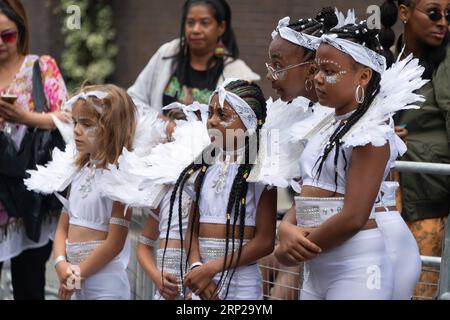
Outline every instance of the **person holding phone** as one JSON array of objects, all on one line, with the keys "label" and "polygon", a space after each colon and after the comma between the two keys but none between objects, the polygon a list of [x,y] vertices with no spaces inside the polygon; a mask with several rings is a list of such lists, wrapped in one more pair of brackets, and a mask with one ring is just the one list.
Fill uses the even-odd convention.
[{"label": "person holding phone", "polygon": [[[54,59],[49,56],[40,56],[29,54],[29,32],[26,12],[20,0],[0,0],[0,135],[8,134],[18,150],[28,128],[55,128],[52,118],[51,113],[57,116],[60,120],[69,121],[69,115],[60,111],[60,107],[67,98],[67,90],[63,79]],[[50,255],[52,244],[50,240],[53,236],[57,221],[57,217],[45,216],[40,224],[40,239],[36,242],[27,237],[22,219],[9,215],[7,209],[12,201],[10,177],[4,176],[2,172],[0,176],[0,270],[3,261],[11,259],[11,269],[14,299],[44,299],[45,273],[45,265]],[[36,113],[32,95],[33,65],[39,60],[43,89],[47,101],[48,113]],[[0,155],[5,151],[0,149]]]}]

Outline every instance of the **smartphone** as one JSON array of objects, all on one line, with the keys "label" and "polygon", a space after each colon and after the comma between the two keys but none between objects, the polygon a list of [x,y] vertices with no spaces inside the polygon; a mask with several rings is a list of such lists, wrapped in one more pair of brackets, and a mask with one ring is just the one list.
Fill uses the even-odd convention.
[{"label": "smartphone", "polygon": [[4,101],[10,104],[14,104],[18,97],[14,95],[3,95],[2,94],[1,99]]}]

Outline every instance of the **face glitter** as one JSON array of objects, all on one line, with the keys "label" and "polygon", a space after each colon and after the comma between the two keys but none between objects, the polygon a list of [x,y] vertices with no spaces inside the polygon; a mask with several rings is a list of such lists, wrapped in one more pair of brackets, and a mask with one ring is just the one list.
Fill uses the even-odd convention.
[{"label": "face glitter", "polygon": [[[329,84],[333,85],[338,83],[347,72],[346,70],[343,70],[342,66],[338,63],[332,60],[324,59],[326,60],[318,59],[315,62],[316,71],[317,73],[322,72],[324,73],[324,79],[327,84]],[[331,65],[331,71],[329,67],[327,66]],[[337,71],[334,69],[338,69]]]}]

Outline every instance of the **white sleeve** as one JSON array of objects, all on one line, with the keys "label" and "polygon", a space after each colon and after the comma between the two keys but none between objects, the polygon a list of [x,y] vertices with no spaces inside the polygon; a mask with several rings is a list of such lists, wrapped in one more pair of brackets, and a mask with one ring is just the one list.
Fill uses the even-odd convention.
[{"label": "white sleeve", "polygon": [[153,82],[154,78],[158,65],[161,60],[162,53],[166,46],[162,46],[153,56],[150,60],[146,66],[141,72],[133,85],[128,89],[128,93],[131,97],[138,108],[139,111],[152,109],[151,108],[152,103],[151,98],[152,89],[154,85]]}]

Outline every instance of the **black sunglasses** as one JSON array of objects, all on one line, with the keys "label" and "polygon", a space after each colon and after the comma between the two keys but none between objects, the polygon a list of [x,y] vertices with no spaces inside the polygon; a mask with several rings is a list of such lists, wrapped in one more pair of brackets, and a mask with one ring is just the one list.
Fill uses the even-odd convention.
[{"label": "black sunglasses", "polygon": [[[431,9],[427,11],[426,12],[417,8],[414,8],[417,10],[425,14],[429,17],[429,19],[435,22],[436,22],[442,19],[443,16],[441,11],[437,9]],[[449,22],[450,24],[450,10],[447,9],[445,12],[445,16],[444,16],[448,23]]]}]

